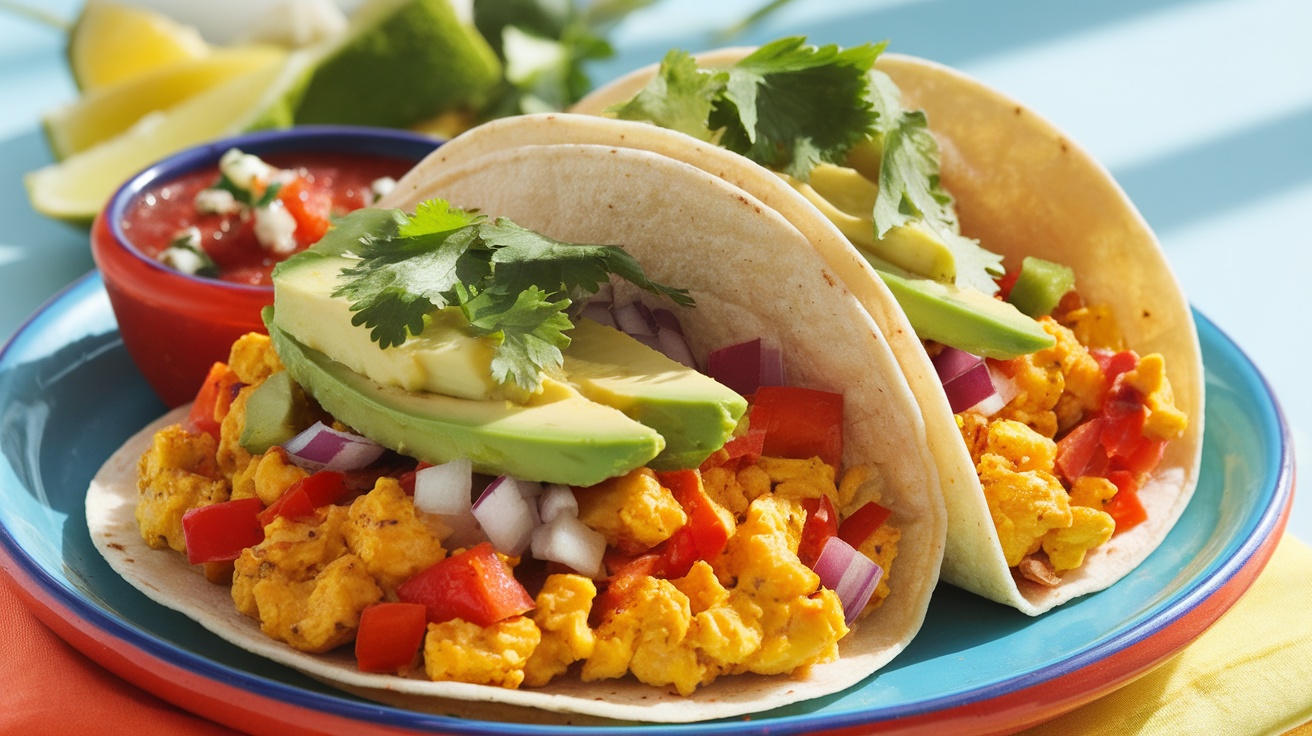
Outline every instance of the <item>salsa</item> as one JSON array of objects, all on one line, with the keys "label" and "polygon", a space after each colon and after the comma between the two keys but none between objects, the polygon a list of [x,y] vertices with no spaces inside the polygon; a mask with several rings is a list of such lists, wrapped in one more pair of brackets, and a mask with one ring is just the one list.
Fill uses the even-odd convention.
[{"label": "salsa", "polygon": [[[272,268],[277,262],[319,240],[333,219],[374,202],[381,182],[394,181],[414,165],[412,160],[346,153],[302,152],[270,155],[262,162],[252,157],[256,165],[265,164],[272,168],[271,177],[258,177],[249,190],[231,186],[230,178],[218,166],[194,171],[147,188],[126,211],[121,226],[129,241],[143,254],[186,272],[242,284],[270,285]],[[194,251],[183,262],[173,257],[181,250]],[[265,217],[269,208],[280,211],[273,217]]]}]

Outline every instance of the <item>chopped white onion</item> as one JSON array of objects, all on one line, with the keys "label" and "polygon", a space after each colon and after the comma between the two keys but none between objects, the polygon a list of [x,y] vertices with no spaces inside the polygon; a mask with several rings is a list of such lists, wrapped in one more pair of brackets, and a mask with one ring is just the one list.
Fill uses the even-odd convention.
[{"label": "chopped white onion", "polygon": [[416,472],[415,477],[414,502],[416,508],[425,513],[447,516],[464,514],[470,511],[472,504],[471,498],[472,484],[472,464],[469,459],[463,458],[443,464],[426,467]]},{"label": "chopped white onion", "polygon": [[542,523],[549,524],[562,515],[577,516],[578,512],[577,500],[571,488],[562,484],[548,484],[538,500],[539,516]]},{"label": "chopped white onion", "polygon": [[595,578],[600,575],[606,544],[604,536],[582,523],[577,517],[567,514],[561,514],[552,521],[537,528],[532,534],[531,545],[532,554],[535,558],[560,563],[583,575]]},{"label": "chopped white onion", "polygon": [[834,591],[842,603],[846,622],[850,625],[867,604],[883,575],[883,570],[870,559],[837,536],[832,536],[826,542],[813,567],[823,586]]},{"label": "chopped white onion", "polygon": [[312,426],[281,445],[297,466],[312,472],[326,470],[340,472],[359,469],[369,465],[381,456],[385,448],[362,436],[335,430],[319,421]]},{"label": "chopped white onion", "polygon": [[536,503],[524,497],[517,480],[509,476],[500,476],[492,481],[472,507],[472,513],[497,551],[510,556],[519,556],[529,545],[534,528],[538,526]]}]

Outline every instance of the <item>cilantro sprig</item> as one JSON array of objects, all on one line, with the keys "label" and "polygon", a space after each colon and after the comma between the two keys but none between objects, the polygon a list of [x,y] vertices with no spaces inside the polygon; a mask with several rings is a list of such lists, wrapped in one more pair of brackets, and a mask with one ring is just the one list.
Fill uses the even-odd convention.
[{"label": "cilantro sprig", "polygon": [[377,211],[360,210],[342,219],[337,229],[359,236],[353,249],[360,262],[343,270],[333,296],[351,299],[352,324],[369,328],[371,339],[384,349],[401,344],[422,332],[433,311],[450,306],[460,307],[475,334],[498,338],[491,365],[493,380],[535,391],[541,384],[543,372],[560,368],[572,325],[567,311],[574,300],[594,293],[613,274],[686,307],[693,303],[686,291],[649,280],[636,260],[619,246],[565,243],[522,227],[504,218],[489,219],[437,199],[421,203],[412,216],[395,210],[383,227],[373,227],[360,236],[352,220],[360,218],[377,225]]},{"label": "cilantro sprig", "polygon": [[923,112],[904,108],[897,85],[873,65],[887,44],[868,44],[843,50],[836,46],[809,47],[802,37],[788,37],[767,44],[725,69],[703,69],[690,54],[677,49],[666,54],[655,77],[634,97],[607,110],[619,118],[651,122],[722,146],[767,167],[806,182],[813,168],[820,163],[844,164],[853,146],[866,140],[882,143],[879,192],[872,214],[876,237],[883,237],[890,229],[916,220],[924,223],[954,252],[958,284],[992,294],[998,289],[993,277],[1002,274],[1001,257],[961,234],[952,198],[940,183],[940,153]]}]

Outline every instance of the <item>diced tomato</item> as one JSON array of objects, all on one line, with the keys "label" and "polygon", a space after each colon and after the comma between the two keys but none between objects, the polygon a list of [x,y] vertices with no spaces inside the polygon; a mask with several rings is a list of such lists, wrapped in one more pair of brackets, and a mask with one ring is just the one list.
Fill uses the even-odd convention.
[{"label": "diced tomato", "polygon": [[1154,470],[1161,461],[1167,444],[1167,440],[1159,440],[1147,438],[1142,438],[1130,454],[1126,456],[1115,458],[1112,464],[1115,469],[1127,471],[1140,478]]},{"label": "diced tomato", "polygon": [[1143,440],[1143,427],[1148,414],[1148,408],[1141,403],[1135,404],[1119,401],[1108,402],[1104,408],[1099,439],[1104,451],[1111,457],[1122,457],[1132,455]]},{"label": "diced tomato", "polygon": [[1131,350],[1127,350],[1116,352],[1104,349],[1096,349],[1089,352],[1099,364],[1104,376],[1103,381],[1103,393],[1105,394],[1111,391],[1118,378],[1123,374],[1137,367],[1139,360],[1138,354]]},{"label": "diced tomato", "polygon": [[609,612],[622,608],[625,600],[634,588],[642,579],[652,576],[659,563],[659,555],[652,553],[629,557],[608,550],[605,562],[607,569],[610,573],[604,588],[596,597],[589,619],[593,626],[599,625]]},{"label": "diced tomato", "polygon": [[363,672],[393,673],[408,668],[413,662],[425,635],[427,624],[427,610],[423,604],[402,602],[383,602],[368,606],[362,611],[355,644],[355,652],[358,668]]},{"label": "diced tomato", "polygon": [[836,534],[844,541],[854,548],[858,548],[891,516],[892,510],[872,501],[866,503],[842,521]]},{"label": "diced tomato", "polygon": [[331,471],[319,471],[296,482],[289,488],[272,504],[260,513],[259,518],[262,525],[266,525],[279,517],[285,517],[293,520],[312,516],[317,508],[334,503],[345,495],[346,487],[343,473]]},{"label": "diced tomato", "polygon": [[1098,454],[1104,454],[1101,445],[1102,423],[1097,416],[1073,428],[1057,443],[1056,466],[1066,480],[1072,483],[1078,478],[1084,476]]},{"label": "diced tomato", "polygon": [[665,541],[653,548],[653,552],[658,558],[651,572],[652,576],[668,579],[680,578],[688,574],[696,561],[703,558],[698,548],[696,537],[691,526],[686,524]]},{"label": "diced tomato", "polygon": [[1112,517],[1116,524],[1115,533],[1121,533],[1147,520],[1147,513],[1138,496],[1138,482],[1135,475],[1126,471],[1112,471],[1108,477],[1117,487],[1117,492],[1102,509]]},{"label": "diced tomato", "polygon": [[843,395],[812,389],[784,386],[763,386],[756,393],[751,412],[751,425],[753,430],[765,430],[762,453],[768,456],[803,459],[816,457],[837,468],[841,462],[843,442]]},{"label": "diced tomato", "polygon": [[423,461],[419,461],[415,467],[400,474],[397,479],[403,491],[410,496],[414,496],[415,484],[415,476],[418,471],[433,465]]},{"label": "diced tomato", "polygon": [[734,521],[731,514],[708,496],[703,485],[700,473],[694,470],[682,470],[656,473],[660,483],[670,490],[689,518],[684,529],[688,529],[696,550],[698,559],[711,560],[723,551],[734,529]]},{"label": "diced tomato", "polygon": [[746,434],[729,440],[722,449],[715,452],[703,462],[700,468],[703,472],[713,467],[721,467],[730,466],[736,470],[749,465],[755,464],[761,455],[764,445],[765,433],[764,429],[750,429]]},{"label": "diced tomato", "polygon": [[534,602],[525,589],[515,578],[509,566],[497,556],[490,542],[483,542],[465,551],[444,559],[401,584],[396,591],[400,601],[424,604],[430,622],[439,623],[457,618],[485,627],[510,617],[522,614],[534,608]]},{"label": "diced tomato", "polygon": [[259,498],[251,497],[204,506],[189,510],[183,516],[182,522],[188,561],[193,564],[236,560],[244,549],[260,543],[264,537],[263,527],[257,518],[264,505]]},{"label": "diced tomato", "polygon": [[802,505],[807,514],[802,531],[798,551],[798,559],[808,567],[812,567],[819,556],[829,538],[835,536],[838,531],[837,515],[831,500],[828,496],[803,500]]},{"label": "diced tomato", "polygon": [[218,439],[220,432],[222,417],[225,416],[233,398],[233,387],[239,384],[239,380],[234,372],[223,362],[215,362],[211,367],[195,398],[184,426],[190,431],[207,433]]},{"label": "diced tomato", "polygon": [[298,177],[280,188],[277,196],[296,223],[295,238],[300,245],[307,246],[319,241],[329,229],[332,204],[332,193],[326,189],[315,186],[302,177]]}]

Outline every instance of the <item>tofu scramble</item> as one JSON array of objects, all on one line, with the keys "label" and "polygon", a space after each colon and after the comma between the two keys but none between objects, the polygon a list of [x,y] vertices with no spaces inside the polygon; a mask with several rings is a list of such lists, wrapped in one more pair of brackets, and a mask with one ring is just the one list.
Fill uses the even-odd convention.
[{"label": "tofu scramble", "polygon": [[[1106,543],[1116,533],[1140,523],[1147,517],[1136,495],[1140,485],[1160,460],[1166,442],[1183,436],[1189,418],[1175,406],[1163,359],[1158,353],[1141,357],[1128,350],[1106,306],[1085,306],[1076,292],[1070,292],[1053,313],[1038,320],[1055,341],[1053,347],[1009,360],[988,360],[990,367],[1011,380],[1016,395],[991,417],[968,409],[955,417],[974,462],[1007,563],[1022,577],[1046,587],[1060,584],[1061,573],[1081,567],[1088,551]],[[1092,443],[1115,444],[1111,459],[1105,463],[1092,458]]]},{"label": "tofu scramble", "polygon": [[[737,454],[721,449],[691,475],[728,534],[719,553],[702,559],[676,543],[697,514],[677,497],[671,476],[643,468],[588,488],[573,487],[580,521],[606,539],[605,569],[594,577],[525,556],[488,555],[489,562],[531,595],[528,611],[488,621],[427,617],[419,651],[391,670],[404,675],[513,688],[542,686],[570,672],[588,682],[631,675],[644,683],[686,695],[728,673],[800,674],[810,665],[837,659],[839,641],[849,630],[842,601],[799,556],[814,540],[818,507],[837,510],[832,526],[878,497],[879,475],[871,465],[841,471],[817,458],[790,458]],[[231,562],[205,562],[203,571],[215,584],[231,584],[233,604],[268,636],[304,652],[325,652],[356,642],[367,610],[401,600],[404,586],[443,562],[463,558],[488,544],[472,544],[437,516],[417,510],[412,499],[416,462],[390,452],[366,469],[344,473],[342,497],[299,515],[276,513],[292,491],[315,482],[279,445],[254,456],[240,445],[249,394],[283,368],[267,337],[251,333],[234,343],[212,415],[160,430],[139,463],[137,520],[141,536],[153,548],[188,553],[187,512],[241,500],[261,510],[259,536]],[[884,571],[857,621],[884,602],[901,533],[886,521],[861,539],[858,549]],[[298,425],[332,420],[311,404]]]}]

